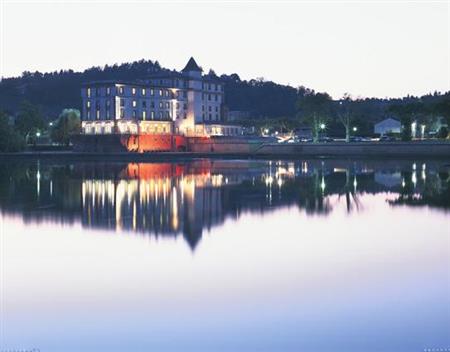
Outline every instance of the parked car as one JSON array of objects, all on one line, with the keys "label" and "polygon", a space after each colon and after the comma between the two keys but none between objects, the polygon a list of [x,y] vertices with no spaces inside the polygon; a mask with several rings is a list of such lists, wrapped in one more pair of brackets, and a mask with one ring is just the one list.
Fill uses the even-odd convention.
[{"label": "parked car", "polygon": [[380,137],[379,141],[385,142],[389,142],[396,141],[395,137],[384,135]]}]

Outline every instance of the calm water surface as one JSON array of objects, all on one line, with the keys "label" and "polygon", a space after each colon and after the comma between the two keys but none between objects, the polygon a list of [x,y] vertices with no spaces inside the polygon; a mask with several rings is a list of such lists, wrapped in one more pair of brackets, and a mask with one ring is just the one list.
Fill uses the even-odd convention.
[{"label": "calm water surface", "polygon": [[357,160],[237,161],[204,160],[171,163],[41,162],[1,162],[0,168],[1,301],[0,350],[38,349],[42,352],[53,351],[418,351],[450,348],[450,161]]}]

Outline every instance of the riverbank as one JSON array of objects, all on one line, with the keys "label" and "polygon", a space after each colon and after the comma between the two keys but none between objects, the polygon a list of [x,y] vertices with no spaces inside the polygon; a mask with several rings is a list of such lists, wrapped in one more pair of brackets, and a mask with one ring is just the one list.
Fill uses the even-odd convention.
[{"label": "riverbank", "polygon": [[433,141],[431,142],[373,142],[347,143],[339,142],[312,144],[308,143],[288,144],[264,144],[251,152],[234,152],[232,148],[226,152],[155,152],[149,153],[119,152],[113,153],[62,151],[30,151],[15,153],[0,153],[0,159],[45,159],[49,158],[81,160],[97,160],[101,159],[115,161],[156,161],[179,160],[188,160],[202,158],[237,159],[264,159],[277,158],[282,159],[315,158],[333,158],[337,157],[366,158],[415,158],[419,157],[434,158],[450,158],[450,142],[443,142]]}]

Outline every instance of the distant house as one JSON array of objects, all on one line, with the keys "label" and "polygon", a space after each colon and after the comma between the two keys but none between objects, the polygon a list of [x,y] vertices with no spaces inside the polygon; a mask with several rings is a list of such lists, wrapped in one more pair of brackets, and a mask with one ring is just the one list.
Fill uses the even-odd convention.
[{"label": "distant house", "polygon": [[389,133],[400,133],[401,131],[401,122],[392,118],[388,118],[386,119],[381,121],[374,125],[374,133],[376,134],[385,135]]}]

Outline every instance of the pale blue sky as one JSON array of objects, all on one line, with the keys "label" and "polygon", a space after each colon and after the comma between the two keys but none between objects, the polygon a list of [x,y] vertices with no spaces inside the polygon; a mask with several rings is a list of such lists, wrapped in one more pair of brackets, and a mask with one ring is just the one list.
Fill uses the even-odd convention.
[{"label": "pale blue sky", "polygon": [[418,95],[436,90],[443,91],[450,90],[450,18],[448,1],[234,1],[41,1],[23,1],[2,0],[1,36],[1,77],[17,75],[26,70],[43,72],[64,69],[82,70],[91,66],[127,62],[144,58],[159,61],[164,67],[180,69],[192,55],[205,70],[212,68],[218,73],[238,73],[242,79],[261,77],[294,86],[304,85],[320,91],[326,91],[337,98],[347,91],[355,96],[395,97],[410,94]]}]

